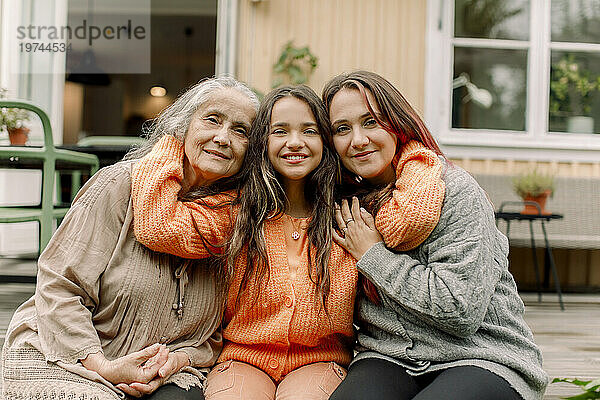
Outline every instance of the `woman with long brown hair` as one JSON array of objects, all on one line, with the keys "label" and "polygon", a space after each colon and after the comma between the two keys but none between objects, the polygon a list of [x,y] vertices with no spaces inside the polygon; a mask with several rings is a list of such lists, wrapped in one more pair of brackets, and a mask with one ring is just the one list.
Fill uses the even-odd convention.
[{"label": "woman with long brown hair", "polygon": [[[332,120],[334,146],[341,159],[346,184],[342,191],[346,196],[355,194],[350,204],[345,200],[336,210],[336,220],[341,232],[333,235],[337,242],[354,256],[363,281],[363,294],[357,300],[358,352],[349,369],[348,376],[331,397],[335,400],[360,399],[541,399],[548,379],[541,367],[541,355],[523,318],[524,307],[508,268],[508,243],[506,237],[496,229],[493,209],[484,192],[467,172],[447,161],[430,133],[416,112],[392,84],[377,74],[365,70],[335,76],[323,89],[323,99]],[[406,207],[408,187],[426,184],[441,173],[444,191],[442,210]],[[416,212],[423,217],[432,216],[437,225],[400,249],[396,244],[396,219],[389,216]],[[424,160],[422,169],[406,169],[407,161],[416,157]],[[434,198],[440,186],[432,186]]]},{"label": "woman with long brown hair", "polygon": [[[223,324],[225,344],[217,366],[209,373],[206,394],[207,399],[326,399],[345,376],[345,369],[352,356],[353,329],[352,322],[357,276],[354,258],[332,240],[334,219],[333,192],[338,175],[338,159],[333,147],[331,129],[325,108],[316,94],[306,86],[277,88],[264,98],[253,126],[239,198],[233,202],[233,209],[205,203],[177,201],[177,172],[182,162],[168,152],[156,151],[145,161],[164,172],[157,174],[144,173],[144,160],[138,173],[134,173],[134,207],[140,215],[135,224],[138,240],[156,250],[167,244],[182,257],[201,257],[209,251],[224,254],[224,260],[233,270]],[[413,239],[413,230],[398,233],[398,243]],[[418,187],[413,194],[423,205],[428,199]],[[417,226],[409,216],[401,225]],[[148,209],[149,204],[159,205],[154,209]]]}]

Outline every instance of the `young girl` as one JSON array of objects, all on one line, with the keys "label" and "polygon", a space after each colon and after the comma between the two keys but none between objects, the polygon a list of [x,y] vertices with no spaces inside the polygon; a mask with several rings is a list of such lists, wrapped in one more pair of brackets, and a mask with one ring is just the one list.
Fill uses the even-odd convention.
[{"label": "young girl", "polygon": [[[233,271],[223,323],[225,344],[218,365],[208,374],[207,399],[327,399],[344,377],[352,355],[353,330],[352,321],[357,275],[354,258],[332,241],[333,220],[333,190],[338,172],[338,163],[332,143],[329,121],[320,99],[306,86],[278,88],[265,97],[254,124],[245,165],[245,183],[233,208],[219,206],[219,201],[198,203],[177,202],[178,174],[181,169],[181,149],[160,145],[138,166],[133,183],[136,235],[139,240],[154,249],[164,249],[184,257],[203,257],[212,252],[224,252]],[[414,240],[414,229],[398,233],[398,243]],[[416,188],[412,195],[425,203],[429,200],[421,188]],[[418,220],[408,217],[402,223],[418,227]],[[148,209],[149,204],[159,204],[155,209]],[[156,168],[162,172],[149,173]]]},{"label": "young girl", "polygon": [[[358,259],[357,268],[368,280],[365,285],[367,295],[358,299],[356,320],[359,327],[357,354],[345,379],[331,399],[534,399],[542,397],[548,379],[541,367],[541,355],[523,318],[524,307],[508,268],[508,241],[496,228],[493,210],[483,191],[466,171],[448,163],[426,127],[398,90],[385,79],[371,72],[359,71],[334,77],[324,88],[323,98],[331,118],[334,134],[334,144],[344,166],[344,174],[356,183],[349,190],[363,195],[363,203],[375,216],[360,208],[358,199],[354,198],[351,207],[346,201],[336,211],[336,220],[343,229],[335,240]],[[445,195],[438,224],[421,244],[411,251],[391,252],[386,247],[395,247],[394,220],[389,218],[390,212],[409,212],[399,200],[406,183],[420,185],[442,166]],[[407,170],[403,160],[410,154],[420,153],[430,161],[422,171]]]}]

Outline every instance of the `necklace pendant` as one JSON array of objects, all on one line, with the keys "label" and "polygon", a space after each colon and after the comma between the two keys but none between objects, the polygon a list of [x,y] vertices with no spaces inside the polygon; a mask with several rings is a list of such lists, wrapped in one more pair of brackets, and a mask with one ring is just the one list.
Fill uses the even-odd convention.
[{"label": "necklace pendant", "polygon": [[291,236],[293,240],[298,240],[300,237],[300,235],[298,231],[294,231]]}]

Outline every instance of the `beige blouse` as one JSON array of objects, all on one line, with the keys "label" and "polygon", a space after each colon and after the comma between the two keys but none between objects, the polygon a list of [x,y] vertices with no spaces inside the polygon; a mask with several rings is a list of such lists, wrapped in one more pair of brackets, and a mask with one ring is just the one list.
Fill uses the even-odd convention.
[{"label": "beige blouse", "polygon": [[193,367],[207,367],[213,365],[222,347],[221,334],[218,330],[221,319],[221,305],[214,282],[203,261],[189,261],[174,256],[155,253],[137,242],[133,233],[133,210],[130,198],[131,168],[135,161],[125,161],[100,170],[81,190],[69,212],[39,259],[36,293],[17,310],[8,328],[5,348],[33,347],[43,354],[48,362],[56,362],[66,370],[112,386],[77,362],[91,353],[102,351],[108,359],[114,359],[158,342],[167,344],[170,351],[183,351],[188,355]]}]

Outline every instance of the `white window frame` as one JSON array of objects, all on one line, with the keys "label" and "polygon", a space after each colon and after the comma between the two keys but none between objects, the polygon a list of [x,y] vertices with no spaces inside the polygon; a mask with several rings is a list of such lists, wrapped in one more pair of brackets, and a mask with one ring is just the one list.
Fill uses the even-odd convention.
[{"label": "white window frame", "polygon": [[217,23],[216,46],[215,73],[216,76],[224,75],[237,76],[236,65],[237,37],[238,0],[217,0]]},{"label": "white window frame", "polygon": [[[600,134],[583,134],[548,132],[548,114],[550,67],[550,50],[587,51],[600,52],[600,44],[566,43],[550,43],[550,28],[551,2],[547,0],[530,0],[530,41],[453,38],[454,0],[429,0],[427,4],[427,38],[425,97],[425,120],[444,151],[450,158],[482,158],[522,160],[596,162],[600,161]],[[526,131],[515,132],[486,129],[460,129],[452,128],[450,115],[452,98],[453,44],[467,46],[491,48],[528,49]]]}]

